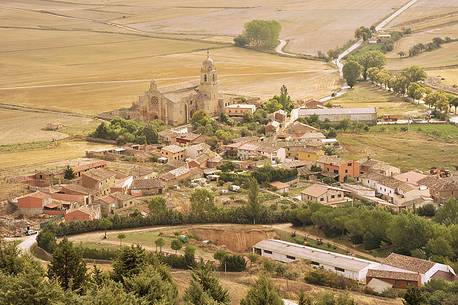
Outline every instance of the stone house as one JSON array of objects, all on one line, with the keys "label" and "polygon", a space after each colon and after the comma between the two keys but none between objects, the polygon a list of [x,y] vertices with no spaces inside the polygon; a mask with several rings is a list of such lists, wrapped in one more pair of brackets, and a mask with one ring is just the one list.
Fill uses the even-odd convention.
[{"label": "stone house", "polygon": [[441,178],[437,176],[428,176],[418,181],[418,184],[425,186],[429,189],[431,196],[436,202],[444,202],[452,198],[458,199],[458,176],[452,176],[444,178]]},{"label": "stone house", "polygon": [[185,148],[181,147],[177,145],[172,144],[164,147],[161,150],[161,156],[166,158],[169,160],[184,160],[184,154]]},{"label": "stone house", "polygon": [[90,205],[88,206],[84,206],[74,209],[68,210],[64,217],[64,218],[66,222],[81,221],[87,221],[99,219],[101,218],[101,210],[100,205]]},{"label": "stone house", "polygon": [[116,179],[116,174],[115,172],[103,169],[95,169],[90,171],[83,173],[81,177],[81,185],[84,187],[95,191],[95,196],[106,196],[111,192],[111,188],[115,187]]},{"label": "stone house", "polygon": [[391,176],[399,175],[401,172],[400,168],[391,165],[385,162],[368,158],[369,159],[361,160],[359,161],[360,165],[360,171],[361,175],[368,173],[377,173],[386,176]]},{"label": "stone house", "polygon": [[135,179],[132,184],[130,191],[131,195],[136,197],[139,196],[147,196],[161,194],[163,193],[166,186],[165,185],[159,178],[153,178],[151,179]]},{"label": "stone house", "polygon": [[43,213],[43,207],[47,204],[51,204],[52,200],[50,195],[39,191],[33,193],[24,195],[15,199],[17,200],[19,213],[24,216],[29,217],[40,215]]}]

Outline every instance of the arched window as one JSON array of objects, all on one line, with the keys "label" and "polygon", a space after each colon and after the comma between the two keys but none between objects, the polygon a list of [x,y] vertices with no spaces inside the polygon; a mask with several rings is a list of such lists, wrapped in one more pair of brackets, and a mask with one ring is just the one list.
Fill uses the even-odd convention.
[{"label": "arched window", "polygon": [[204,74],[204,82],[207,82],[207,74]]}]

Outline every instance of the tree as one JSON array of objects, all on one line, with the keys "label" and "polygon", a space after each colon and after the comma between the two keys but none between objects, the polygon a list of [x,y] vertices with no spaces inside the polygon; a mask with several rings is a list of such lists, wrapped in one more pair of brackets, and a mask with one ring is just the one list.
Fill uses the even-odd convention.
[{"label": "tree", "polygon": [[178,239],[174,239],[173,241],[172,239],[171,245],[171,249],[174,250],[175,250],[175,254],[177,254],[177,251],[181,249],[183,245],[183,243]]},{"label": "tree", "polygon": [[288,113],[290,113],[293,108],[294,108],[294,104],[290,97],[288,93],[287,87],[283,84],[280,90],[280,95],[276,95],[269,100],[265,103],[263,105],[264,108],[268,113],[272,113],[276,111],[281,109]]},{"label": "tree", "polygon": [[408,96],[414,100],[414,102],[416,101],[420,102],[419,101],[423,96],[425,93],[425,91],[423,87],[417,83],[415,82],[414,82],[410,84],[407,90],[407,92]]},{"label": "tree", "polygon": [[195,264],[195,249],[193,246],[189,245],[185,247],[184,253],[184,257],[186,264],[187,267],[193,267]]},{"label": "tree", "polygon": [[406,292],[403,298],[403,304],[406,305],[423,305],[425,301],[425,298],[420,289],[416,288],[409,288]]},{"label": "tree", "polygon": [[265,102],[262,106],[268,113],[272,113],[282,109],[282,105],[277,99],[273,99],[273,98]]},{"label": "tree", "polygon": [[80,298],[79,302],[69,302],[66,304],[91,305],[111,305],[115,304],[130,305],[145,305],[146,303],[142,300],[133,294],[126,291],[122,284],[111,281],[108,281],[100,287],[93,287],[87,294]]},{"label": "tree", "polygon": [[29,305],[49,305],[64,304],[64,293],[61,287],[56,282],[46,280],[44,276],[44,272],[41,266],[30,261],[30,264],[27,269],[15,275],[0,272],[0,304]]},{"label": "tree", "polygon": [[384,54],[380,51],[376,50],[370,50],[372,51],[368,51],[361,53],[363,54],[355,55],[350,57],[349,61],[355,61],[357,62],[363,67],[362,72],[364,80],[368,79],[367,78],[367,73],[368,69],[372,67],[376,67],[380,69],[385,65],[385,58]]},{"label": "tree", "polygon": [[248,292],[246,296],[241,301],[240,305],[282,305],[283,301],[280,296],[277,289],[273,284],[270,278],[268,278],[266,274],[261,274],[255,284]]},{"label": "tree", "polygon": [[113,261],[113,271],[112,276],[115,281],[122,282],[125,277],[129,277],[133,275],[139,274],[141,270],[145,267],[148,262],[146,251],[142,247],[138,246],[134,246],[126,247],[121,248],[118,254]]},{"label": "tree", "polygon": [[435,93],[431,92],[429,93],[427,93],[424,100],[426,105],[430,108],[436,104],[436,101],[437,97]]},{"label": "tree", "polygon": [[230,305],[230,298],[227,290],[221,286],[217,277],[212,270],[212,266],[210,262],[205,263],[201,262],[192,270],[191,277],[191,281],[189,287],[186,289],[184,297],[185,301],[189,304],[196,305],[207,304]]},{"label": "tree", "polygon": [[24,270],[25,261],[24,257],[20,256],[20,251],[14,243],[9,243],[5,242],[0,239],[0,273],[15,275],[19,273]]},{"label": "tree", "polygon": [[132,293],[148,304],[163,304],[160,302],[165,302],[165,304],[176,304],[178,292],[176,286],[173,281],[170,271],[167,266],[156,264],[149,264],[138,274],[128,278],[125,278],[124,285],[126,291]]},{"label": "tree", "polygon": [[413,65],[405,69],[400,73],[405,76],[406,76],[409,81],[412,82],[416,82],[423,81],[425,80],[427,76],[425,71],[422,67]]},{"label": "tree", "polygon": [[158,131],[150,124],[149,124],[145,126],[142,131],[143,135],[145,136],[146,144],[154,144],[158,143],[159,137]]},{"label": "tree", "polygon": [[73,168],[68,165],[67,165],[64,171],[64,179],[69,180],[71,180],[75,178],[75,174],[73,170]]},{"label": "tree", "polygon": [[99,222],[99,225],[100,229],[104,230],[104,239],[108,238],[107,237],[107,230],[111,228],[112,227],[112,223],[110,219],[106,218],[102,218]]},{"label": "tree", "polygon": [[37,243],[39,247],[50,253],[52,253],[56,244],[56,238],[55,233],[48,229],[44,229],[38,234],[37,239]]},{"label": "tree", "polygon": [[368,39],[372,37],[372,32],[369,28],[362,26],[355,31],[355,38],[359,39],[363,39],[363,41],[367,41]]},{"label": "tree", "polygon": [[278,43],[279,38],[281,29],[281,25],[277,21],[273,20],[252,20],[244,25],[244,32],[240,35],[235,38],[234,41],[237,46],[248,46],[253,48],[262,49],[270,49],[275,47]]},{"label": "tree", "polygon": [[248,214],[252,220],[254,225],[259,219],[262,207],[258,199],[259,190],[259,186],[257,181],[254,177],[250,177],[247,182],[248,188]]},{"label": "tree", "polygon": [[458,103],[458,96],[454,95],[449,95],[449,103],[452,108],[453,105],[454,109],[454,113],[456,114],[457,113]]},{"label": "tree", "polygon": [[426,250],[430,257],[432,256],[436,257],[440,257],[444,258],[453,256],[453,250],[448,240],[443,236],[439,236],[437,237],[429,240],[426,246]]},{"label": "tree", "polygon": [[198,188],[192,192],[190,200],[191,202],[191,207],[192,213],[196,216],[200,217],[204,217],[209,214],[213,214],[216,208],[214,202],[214,194],[207,189],[203,188]]},{"label": "tree", "polygon": [[167,211],[167,204],[166,199],[160,196],[154,196],[150,201],[148,205],[149,213],[152,214],[159,214],[163,213]]},{"label": "tree", "polygon": [[449,108],[449,101],[447,95],[443,92],[436,92],[435,105],[436,108],[440,111],[447,113]]},{"label": "tree", "polygon": [[117,239],[118,238],[120,242],[120,247],[122,244],[122,240],[126,238],[126,235],[124,233],[120,233],[117,235]]},{"label": "tree", "polygon": [[387,230],[387,234],[388,238],[396,249],[402,253],[410,254],[412,250],[424,247],[432,236],[432,232],[431,223],[421,217],[411,214],[402,214],[395,217],[392,221]]},{"label": "tree", "polygon": [[456,199],[450,199],[441,207],[436,211],[436,214],[434,220],[439,223],[447,225],[458,224],[458,200]]},{"label": "tree", "polygon": [[157,253],[157,250],[158,246],[160,250],[160,254],[162,252],[162,248],[165,244],[165,242],[163,238],[159,238],[155,240],[156,251]]},{"label": "tree", "polygon": [[343,76],[347,83],[351,88],[356,84],[361,75],[362,67],[360,64],[354,61],[348,61],[343,67]]},{"label": "tree", "polygon": [[54,249],[52,258],[48,268],[48,277],[55,280],[66,290],[68,289],[77,290],[81,289],[86,279],[86,265],[83,260],[80,251],[76,248],[73,245],[67,238],[64,238]]}]

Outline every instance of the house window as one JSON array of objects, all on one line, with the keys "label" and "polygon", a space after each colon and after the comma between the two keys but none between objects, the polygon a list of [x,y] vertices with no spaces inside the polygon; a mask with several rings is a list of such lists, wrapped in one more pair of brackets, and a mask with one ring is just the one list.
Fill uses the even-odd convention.
[{"label": "house window", "polygon": [[345,173],[348,173],[348,170],[346,168]]},{"label": "house window", "polygon": [[320,198],[320,201],[324,201],[324,198]]},{"label": "house window", "polygon": [[338,196],[338,198],[342,197],[342,194],[339,193],[337,196]]},{"label": "house window", "polygon": [[331,199],[334,199],[335,197],[335,195],[331,195]]},{"label": "house window", "polygon": [[272,254],[272,251],[267,250],[263,250],[264,253],[267,254]]},{"label": "house window", "polygon": [[287,255],[286,258],[292,260],[294,260],[297,259],[293,256],[291,256]]},{"label": "house window", "polygon": [[341,272],[345,272],[345,269],[339,267],[335,267],[335,270]]}]

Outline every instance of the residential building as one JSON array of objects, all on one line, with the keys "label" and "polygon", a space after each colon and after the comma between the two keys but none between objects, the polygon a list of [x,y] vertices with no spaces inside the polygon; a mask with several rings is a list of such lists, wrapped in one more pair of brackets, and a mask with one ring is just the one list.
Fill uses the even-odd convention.
[{"label": "residential building", "polygon": [[116,178],[117,173],[115,172],[103,169],[95,169],[90,171],[83,173],[81,177],[81,185],[84,187],[95,191],[95,196],[104,196],[110,193],[111,188],[115,186]]},{"label": "residential building", "polygon": [[386,176],[392,176],[399,175],[401,172],[400,168],[391,165],[385,162],[368,158],[367,159],[359,161],[360,165],[360,171],[361,175],[368,173],[377,173]]},{"label": "residential building", "polygon": [[207,153],[211,151],[211,147],[207,144],[205,143],[201,143],[199,144],[191,145],[185,148],[184,154],[185,158],[190,158],[194,159],[205,153]]},{"label": "residential building", "polygon": [[287,118],[287,113],[283,110],[276,110],[272,115],[272,119],[275,121],[279,122],[281,124],[285,122],[286,122]]},{"label": "residential building", "polygon": [[362,184],[362,185],[375,190],[377,196],[401,208],[418,207],[431,202],[429,190],[423,186],[417,186],[398,180],[393,177],[386,176],[376,173],[362,174],[358,179]]},{"label": "residential building", "polygon": [[299,118],[304,117],[318,116],[319,120],[322,121],[328,120],[331,122],[338,122],[344,120],[363,122],[371,124],[375,124],[377,121],[377,113],[376,108],[370,107],[372,108],[335,108],[313,109],[300,108],[298,112]]},{"label": "residential building", "polygon": [[196,134],[191,132],[186,132],[188,133],[178,133],[175,137],[175,142],[179,145],[180,145],[184,146],[197,144],[206,142],[205,141],[206,137],[200,134]]},{"label": "residential building", "polygon": [[275,181],[270,183],[270,187],[274,189],[276,192],[281,193],[288,193],[289,191],[289,185],[280,181]]},{"label": "residential building", "polygon": [[198,168],[191,168],[191,169],[187,166],[183,166],[178,168],[177,168],[168,172],[164,174],[159,177],[164,184],[168,187],[175,185],[185,180],[201,175],[202,171]]},{"label": "residential building", "polygon": [[452,176],[444,178],[441,178],[437,176],[428,176],[418,181],[418,184],[425,186],[429,189],[431,196],[436,202],[443,202],[447,201],[452,198],[458,199],[458,176]]},{"label": "residential building", "polygon": [[164,147],[161,150],[161,155],[162,157],[166,157],[169,160],[184,160],[184,154],[185,148],[181,147],[177,145],[172,144]]},{"label": "residential building", "polygon": [[424,174],[417,171],[407,171],[409,172],[402,173],[394,176],[394,179],[404,182],[414,185],[418,185],[418,182],[423,179],[427,177],[428,176]]},{"label": "residential building", "polygon": [[40,215],[43,213],[43,207],[47,204],[51,204],[52,200],[50,195],[39,191],[33,193],[27,194],[20,197],[16,198],[18,205],[19,214],[29,217]]},{"label": "residential building", "polygon": [[154,178],[150,179],[135,179],[132,184],[130,192],[132,196],[148,196],[152,195],[161,194],[164,192],[166,186],[165,185],[159,178]]},{"label": "residential building", "polygon": [[224,113],[229,116],[232,117],[238,117],[240,118],[245,116],[246,115],[253,115],[256,110],[256,106],[252,104],[233,104],[224,107]]},{"label": "residential building", "polygon": [[307,161],[316,161],[320,158],[324,156],[325,154],[321,146],[306,146],[303,150],[299,151],[297,157],[298,160]]},{"label": "residential building", "polygon": [[337,188],[322,184],[314,184],[304,189],[301,193],[301,200],[306,201],[319,203],[327,205],[334,205],[346,202],[351,200],[349,198],[345,198],[345,194],[343,189]]},{"label": "residential building", "polygon": [[334,272],[347,278],[362,282],[366,281],[366,275],[369,269],[378,267],[381,264],[370,261],[319,249],[279,240],[270,239],[257,242],[253,247],[253,253],[279,261],[287,263],[299,260],[309,260],[312,267],[324,269],[331,272]]},{"label": "residential building", "polygon": [[303,107],[309,109],[316,109],[320,108],[321,109],[325,108],[325,103],[314,99],[309,99],[303,103]]},{"label": "residential building", "polygon": [[87,221],[99,219],[101,218],[101,210],[100,205],[91,205],[89,206],[84,206],[74,209],[69,210],[65,215],[64,218],[66,222],[81,221]]},{"label": "residential building", "polygon": [[350,178],[358,178],[360,174],[360,165],[358,161],[350,160],[345,160],[340,158],[336,156],[321,156],[316,162],[317,166],[321,168],[322,172],[320,173],[324,176],[335,178],[340,182],[346,182]]},{"label": "residential building", "polygon": [[268,135],[272,135],[278,132],[278,131],[280,127],[280,123],[276,121],[270,121],[265,127],[265,133]]},{"label": "residential building", "polygon": [[386,259],[385,257],[384,263],[395,267],[404,269],[413,272],[420,274],[422,284],[428,283],[432,279],[440,279],[445,280],[452,281],[456,280],[456,275],[454,270],[450,266],[422,259],[398,254],[392,252]]}]

